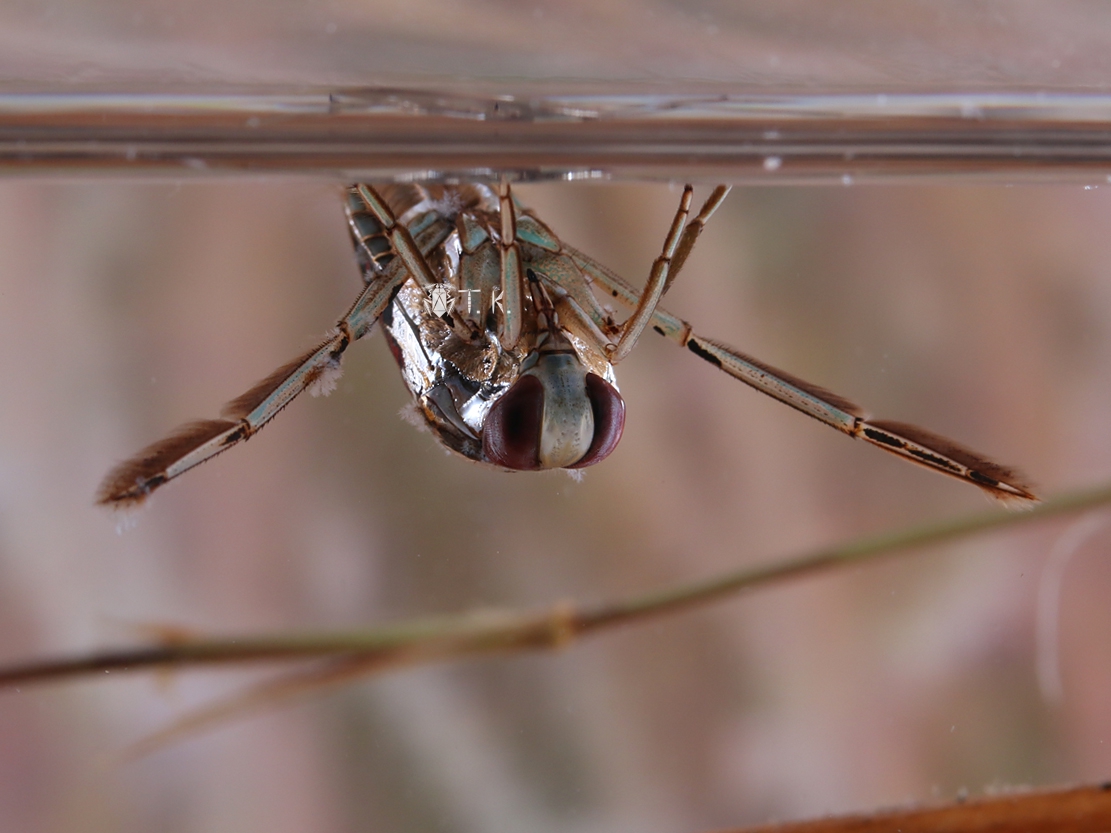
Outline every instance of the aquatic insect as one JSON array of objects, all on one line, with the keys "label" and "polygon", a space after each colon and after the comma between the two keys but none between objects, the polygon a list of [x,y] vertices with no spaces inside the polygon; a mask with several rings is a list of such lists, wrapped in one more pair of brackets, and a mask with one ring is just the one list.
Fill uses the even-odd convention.
[{"label": "aquatic insect", "polygon": [[[717,187],[689,223],[693,189],[688,185],[645,287],[640,291],[590,257],[561,241],[537,216],[519,204],[504,181],[498,186],[353,185],[346,193],[346,216],[366,286],[321,345],[282,367],[224,407],[220,418],[191,422],[112,469],[99,488],[96,502],[118,508],[141,504],[156,488],[253,435],[302,392],[329,393],[335,386],[344,352],[379,321],[421,418],[444,446],[471,460],[509,470],[577,469],[600,462],[616,448],[623,429],[626,410],[613,372],[648,327],[735,378],[847,434],[926,467],[976,485],[996,499],[1019,504],[1037,499],[1017,473],[953,442],[910,424],[872,420],[858,405],[701,335],[657,305],[682,267],[703,228],[730,189]],[[632,310],[620,323],[600,298]]]}]

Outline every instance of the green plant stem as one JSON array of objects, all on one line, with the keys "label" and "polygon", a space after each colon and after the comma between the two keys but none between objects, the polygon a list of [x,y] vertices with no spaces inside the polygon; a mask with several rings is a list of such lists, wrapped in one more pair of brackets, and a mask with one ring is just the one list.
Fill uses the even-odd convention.
[{"label": "green plant stem", "polygon": [[1111,483],[1096,488],[1063,494],[1022,512],[995,510],[917,526],[819,550],[773,564],[734,571],[708,579],[680,585],[615,602],[578,607],[564,602],[538,612],[480,611],[461,615],[412,620],[384,627],[333,633],[293,633],[235,638],[198,638],[179,636],[160,644],[136,648],[98,651],[71,657],[41,660],[0,668],[0,685],[8,687],[88,675],[159,668],[264,661],[310,660],[331,657],[352,657],[376,671],[403,665],[483,654],[562,647],[577,638],[630,622],[701,606],[765,584],[858,563],[991,530],[1013,527],[1111,504]]}]

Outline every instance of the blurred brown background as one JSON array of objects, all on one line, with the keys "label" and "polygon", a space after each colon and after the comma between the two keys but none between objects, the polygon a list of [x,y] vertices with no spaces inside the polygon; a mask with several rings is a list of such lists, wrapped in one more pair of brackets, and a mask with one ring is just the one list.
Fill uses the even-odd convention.
[{"label": "blurred brown background", "polygon": [[[630,414],[621,448],[578,485],[561,473],[504,475],[451,458],[396,416],[408,396],[378,334],[350,351],[340,388],[329,398],[300,400],[253,441],[166,488],[123,536],[90,502],[110,465],[189,417],[204,416],[316,340],[359,289],[334,182],[127,183],[0,182],[0,661],[137,640],[136,625],[173,623],[217,633],[348,626],[423,614],[608,598],[986,505],[977,491],[887,457],[767,399],[651,334],[618,372]],[[1111,772],[1110,525],[1060,521],[772,589],[706,610],[605,636],[557,655],[503,659],[409,672],[237,723],[121,768],[104,765],[105,755],[250,677],[228,672],[125,678],[0,694],[0,831],[678,831],[862,808],[1010,785],[1105,779]],[[918,422],[1022,468],[1049,494],[1111,475],[1111,184],[1091,187],[864,186],[736,190],[706,232],[666,305],[708,334],[859,401],[885,417]],[[837,15],[816,4],[459,4],[409,3],[404,11],[354,3],[110,4],[92,21],[74,4],[26,0],[0,10],[6,84],[147,78],[372,82],[397,75],[554,76],[808,84],[1092,89],[1105,75],[1105,6],[1083,3],[1041,4],[846,4]],[[636,281],[647,275],[679,196],[673,189],[632,185],[533,185],[518,192],[565,239]],[[1056,656],[1036,650],[1037,597],[1069,554],[1061,582]]]}]

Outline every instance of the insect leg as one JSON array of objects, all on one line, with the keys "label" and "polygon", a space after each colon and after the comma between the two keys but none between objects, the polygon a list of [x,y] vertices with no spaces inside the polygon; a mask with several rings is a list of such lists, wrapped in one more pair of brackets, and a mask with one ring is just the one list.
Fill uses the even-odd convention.
[{"label": "insect leg", "polygon": [[512,349],[519,341],[523,319],[523,286],[524,278],[517,239],[516,220],[516,210],[508,181],[500,180],[498,188],[501,227],[499,240],[501,299],[504,309],[498,336],[504,350]]},{"label": "insect leg", "polygon": [[396,256],[385,229],[359,193],[357,187],[350,187],[347,191],[344,207],[357,261],[364,280],[368,283],[381,273],[391,260]]},{"label": "insect leg", "polygon": [[647,283],[641,294],[633,312],[623,325],[617,343],[606,350],[609,361],[615,365],[626,357],[633,348],[637,340],[650,321],[667,284],[671,262],[677,248],[689,210],[693,194],[692,186],[686,185],[679,206],[659,257],[655,260]]},{"label": "insect leg", "polygon": [[[997,500],[1015,506],[1027,505],[1038,498],[1020,474],[950,440],[908,423],[872,420],[861,407],[836,394],[767,365],[724,344],[695,334],[686,322],[657,307],[650,322],[657,332],[744,383],[852,437],[863,440],[912,462],[977,486]],[[628,307],[636,307],[640,296],[636,289],[606,267],[570,247],[564,247],[575,263],[612,297]]]},{"label": "insect leg", "polygon": [[687,225],[673,257],[663,291],[665,295],[681,270],[695,243],[710,218],[720,205],[731,190],[731,186],[719,185],[713,191],[700,210],[698,215]]},{"label": "insect leg", "polygon": [[275,371],[244,394],[225,405],[219,418],[187,423],[165,438],[149,446],[111,470],[97,490],[97,504],[120,508],[138,506],[158,487],[227,449],[251,437],[305,389],[317,393],[329,393],[340,373],[340,360],[349,344],[367,334],[390,301],[395,291],[409,276],[402,263],[398,261],[368,284],[328,338],[317,347]]},{"label": "insect leg", "polygon": [[[556,240],[553,254],[545,253],[534,259],[532,267],[567,294],[556,299],[557,310],[567,302],[573,303],[572,316],[582,319],[585,329],[594,330],[592,339],[599,350],[604,350],[611,336],[620,334],[621,328],[613,323],[610,315],[601,308],[590,285],[599,279],[598,289],[628,307],[637,307],[642,294],[619,276],[568,244]],[[703,205],[698,214],[685,228],[677,246],[664,285],[665,294],[670,286],[708,220],[722,203],[730,190],[730,186],[717,186]]]},{"label": "insect leg", "polygon": [[385,235],[394,251],[404,264],[409,273],[420,286],[427,289],[437,283],[426,258],[414,240],[408,228],[398,223],[387,203],[371,185],[360,183],[352,187],[352,191],[359,197],[370,213],[378,222],[381,227],[381,233]]}]

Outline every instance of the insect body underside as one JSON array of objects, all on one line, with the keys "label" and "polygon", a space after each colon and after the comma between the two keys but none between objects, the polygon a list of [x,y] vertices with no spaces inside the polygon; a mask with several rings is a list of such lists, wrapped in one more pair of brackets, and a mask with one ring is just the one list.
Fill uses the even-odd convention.
[{"label": "insect body underside", "polygon": [[[644,330],[649,327],[739,380],[839,430],[923,466],[974,484],[996,499],[1021,504],[1037,499],[1019,475],[949,440],[908,424],[872,420],[854,403],[693,332],[690,326],[657,306],[682,267],[704,225],[729,191],[717,187],[694,219],[688,222],[692,190],[688,187],[645,287],[639,291],[611,271],[564,242],[512,197],[509,187],[397,185],[376,189],[362,183],[347,190],[347,217],[366,286],[321,345],[292,361],[225,406],[220,418],[189,423],[115,468],[102,483],[96,500],[120,508],[141,503],[157,487],[251,436],[301,392],[328,392],[334,385],[344,352],[379,320],[421,416],[444,446],[472,460],[513,470],[579,468],[599,462],[614,450],[622,433],[625,411],[612,367],[627,356]],[[596,300],[595,290],[633,311],[621,324]]]}]

